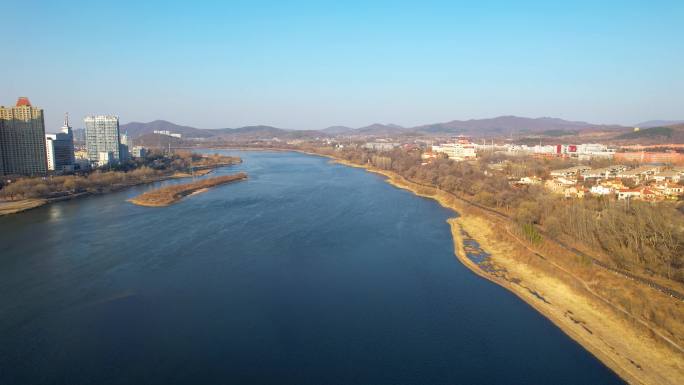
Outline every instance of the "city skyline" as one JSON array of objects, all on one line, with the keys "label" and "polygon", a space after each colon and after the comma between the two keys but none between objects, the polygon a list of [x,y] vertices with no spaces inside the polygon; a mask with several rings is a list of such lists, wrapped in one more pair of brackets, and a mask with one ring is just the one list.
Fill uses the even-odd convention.
[{"label": "city skyline", "polygon": [[[48,133],[58,129],[63,112],[69,111],[78,123],[88,114],[117,114],[125,122],[161,119],[201,128],[237,127],[261,124],[293,129],[320,129],[334,125],[358,127],[378,122],[407,126],[458,119],[489,118],[504,115],[535,117],[547,116],[594,123],[630,125],[653,119],[680,120],[681,99],[678,91],[684,87],[684,51],[677,24],[684,14],[684,4],[674,1],[640,2],[617,2],[557,4],[527,1],[513,5],[496,2],[474,5],[461,2],[384,2],[367,3],[297,2],[285,4],[269,1],[196,6],[183,2],[101,5],[75,1],[31,7],[32,28],[24,28],[22,17],[10,17],[1,27],[7,36],[21,31],[22,39],[8,39],[9,51],[22,53],[8,56],[4,64],[13,74],[0,92],[0,99],[10,101],[26,95],[44,108]],[[5,6],[8,15],[19,15],[26,6],[13,2]],[[26,41],[42,41],[41,49],[31,50],[24,46]]]}]

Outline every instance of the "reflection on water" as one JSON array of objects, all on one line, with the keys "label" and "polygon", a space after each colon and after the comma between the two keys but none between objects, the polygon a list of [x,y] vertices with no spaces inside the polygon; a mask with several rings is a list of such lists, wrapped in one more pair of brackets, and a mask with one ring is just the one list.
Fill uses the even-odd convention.
[{"label": "reflection on water", "polygon": [[[246,170],[250,178],[245,182],[220,186],[162,209],[134,206],[125,200],[160,185],[137,186],[121,192],[62,202],[0,219],[0,384],[185,384],[189,383],[282,384],[542,384],[620,384],[612,373],[542,317],[505,290],[474,275],[453,258],[453,243],[446,219],[454,215],[435,202],[389,186],[380,176],[329,163],[327,159],[290,153],[240,153],[245,163],[215,171],[217,176]],[[471,258],[487,261],[475,243],[468,243]]]},{"label": "reflection on water", "polygon": [[64,207],[63,205],[55,204],[50,204],[46,206],[47,208],[47,220],[51,222],[57,222],[61,220],[63,213]]}]

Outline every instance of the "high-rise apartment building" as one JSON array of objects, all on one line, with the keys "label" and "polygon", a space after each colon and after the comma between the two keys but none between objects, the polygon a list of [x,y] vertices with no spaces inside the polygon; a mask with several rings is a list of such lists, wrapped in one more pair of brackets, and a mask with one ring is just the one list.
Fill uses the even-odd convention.
[{"label": "high-rise apartment building", "polygon": [[60,172],[69,171],[73,171],[75,162],[73,136],[73,132],[68,120],[68,114],[65,114],[64,124],[61,128],[61,132],[54,134],[46,134],[46,149],[48,170]]},{"label": "high-rise apartment building", "polygon": [[41,175],[47,173],[46,148],[43,109],[32,106],[28,98],[20,97],[14,107],[8,107],[0,106],[0,174],[7,175]]},{"label": "high-rise apartment building", "polygon": [[91,115],[84,118],[86,133],[86,147],[90,161],[98,166],[103,166],[113,163],[117,163],[122,160],[120,156],[121,147],[119,129],[119,121],[117,116],[109,115]]},{"label": "high-rise apartment building", "polygon": [[130,159],[130,150],[129,141],[127,133],[125,133],[120,135],[120,143],[121,141],[120,150],[120,161],[124,162]]}]

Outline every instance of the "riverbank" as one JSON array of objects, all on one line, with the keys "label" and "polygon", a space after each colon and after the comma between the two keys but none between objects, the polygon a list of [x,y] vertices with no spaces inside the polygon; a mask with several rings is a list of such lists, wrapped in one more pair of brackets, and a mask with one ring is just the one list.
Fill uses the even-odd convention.
[{"label": "riverbank", "polygon": [[[684,376],[684,356],[682,349],[684,311],[680,301],[638,283],[596,268],[547,241],[533,248],[517,237],[512,223],[496,217],[446,192],[414,183],[393,172],[350,162],[327,155],[301,151],[309,154],[328,157],[341,164],[361,168],[387,177],[387,182],[396,187],[408,190],[417,195],[434,199],[442,205],[462,215],[449,220],[454,241],[454,249],[458,260],[475,273],[507,289],[538,311],[628,382],[634,384],[678,384]],[[467,257],[462,234],[465,230],[489,255],[488,266],[485,270]],[[661,312],[654,312],[650,320],[633,310],[644,301],[651,303]],[[656,324],[656,319],[663,325]]]},{"label": "riverbank", "polygon": [[149,207],[166,207],[179,201],[184,197],[204,192],[213,187],[224,184],[246,179],[247,173],[238,173],[233,175],[221,176],[200,180],[189,183],[170,186],[165,187],[150,191],[128,200],[130,202],[137,205]]},{"label": "riverbank", "polygon": [[207,162],[203,157],[200,162],[193,165],[190,172],[176,171],[135,180],[130,180],[123,183],[117,183],[109,185],[104,188],[82,190],[65,191],[49,198],[34,198],[10,200],[0,200],[0,216],[20,213],[29,210],[48,204],[68,200],[94,195],[98,195],[120,191],[130,187],[173,179],[177,179],[206,176],[212,172],[217,168],[234,165],[243,162],[240,158],[219,156],[214,159],[208,158],[214,162]]},{"label": "riverbank", "polygon": [[[173,179],[191,178],[193,174],[178,172],[172,174],[156,178],[125,184],[112,186],[107,192],[75,192],[54,198],[42,199],[24,199],[12,201],[0,201],[0,216],[20,213],[26,211],[40,207],[44,205],[67,200],[75,199],[87,196],[103,194],[120,191],[126,188]],[[213,170],[201,170],[207,172],[197,172],[195,176],[202,176],[207,174]]]},{"label": "riverbank", "polygon": [[0,216],[18,213],[42,206],[49,202],[45,199],[23,199],[25,200],[13,201],[4,201],[0,202]]}]

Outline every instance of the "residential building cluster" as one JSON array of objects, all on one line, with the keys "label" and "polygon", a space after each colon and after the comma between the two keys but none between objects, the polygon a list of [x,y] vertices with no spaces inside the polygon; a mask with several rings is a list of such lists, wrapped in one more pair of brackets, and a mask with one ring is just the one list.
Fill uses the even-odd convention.
[{"label": "residential building cluster", "polygon": [[182,134],[178,133],[173,133],[167,130],[154,130],[153,133],[155,134],[168,136],[177,138],[181,138],[182,136]]},{"label": "residential building cluster", "polygon": [[0,175],[15,175],[38,176],[54,173],[72,172],[76,170],[109,165],[127,160],[131,153],[137,157],[145,156],[146,151],[143,147],[135,146],[130,150],[127,136],[119,133],[119,120],[117,116],[109,115],[93,115],[85,117],[85,149],[74,148],[74,134],[67,115],[65,115],[64,124],[57,133],[46,134],[43,110],[32,105],[27,97],[19,97],[15,105],[10,107],[0,106]]},{"label": "residential building cluster", "polygon": [[482,144],[473,143],[466,137],[460,136],[452,142],[429,146],[430,150],[424,154],[424,159],[429,159],[433,158],[439,154],[443,154],[447,155],[449,159],[460,161],[476,159],[477,155],[477,151],[485,151],[502,152],[508,155],[527,156],[550,157],[576,158],[580,160],[588,160],[592,158],[613,158],[617,150],[606,145],[596,143],[592,143],[573,145],[568,144],[546,145],[536,145],[532,146],[515,144],[487,144],[485,140]]},{"label": "residential building cluster", "polygon": [[487,144],[486,142],[482,144],[474,144],[478,150],[484,150],[507,153],[509,155],[549,157],[576,158],[580,160],[588,160],[592,158],[613,158],[616,153],[616,149],[603,144],[596,143],[574,144],[563,144],[545,145],[541,144],[532,146],[523,144]]},{"label": "residential building cluster", "polygon": [[364,148],[372,150],[381,151],[390,151],[400,146],[400,144],[399,143],[391,142],[377,141],[375,142],[368,142],[363,145]]},{"label": "residential building cluster", "polygon": [[633,199],[649,201],[660,201],[670,199],[677,199],[684,194],[684,186],[678,182],[684,180],[684,167],[676,167],[668,169],[660,165],[647,165],[631,169],[623,165],[614,165],[609,167],[593,169],[587,166],[577,166],[559,170],[555,170],[550,173],[550,178],[544,182],[544,187],[552,192],[561,194],[568,198],[582,198],[588,194],[600,196],[614,197],[620,200]]}]

